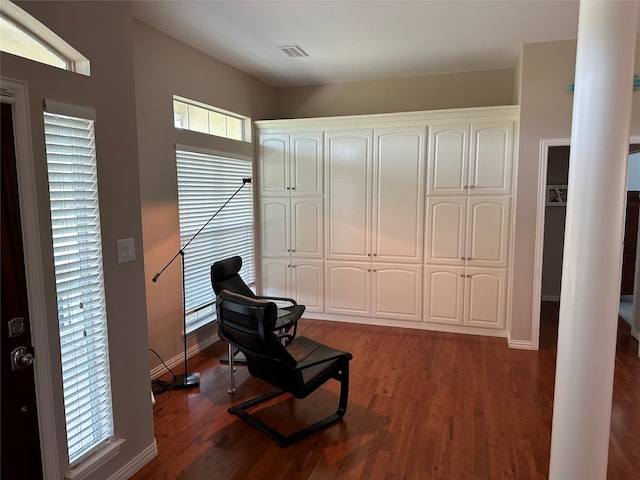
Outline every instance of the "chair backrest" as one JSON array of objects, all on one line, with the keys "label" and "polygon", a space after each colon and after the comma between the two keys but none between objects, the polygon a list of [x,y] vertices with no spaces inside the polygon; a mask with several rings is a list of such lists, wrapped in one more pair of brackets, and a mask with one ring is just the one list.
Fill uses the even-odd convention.
[{"label": "chair backrest", "polygon": [[216,303],[218,322],[218,327],[223,338],[244,353],[251,375],[261,378],[275,386],[287,390],[303,381],[301,373],[295,369],[297,362],[288,352],[274,332],[274,327],[277,317],[277,305],[273,302],[252,298],[236,294],[225,289],[218,294]]},{"label": "chair backrest", "polygon": [[255,295],[242,279],[239,273],[242,266],[242,258],[239,256],[234,256],[214,263],[211,267],[211,281],[214,292],[217,296],[223,290],[227,290],[248,297],[255,298]]}]

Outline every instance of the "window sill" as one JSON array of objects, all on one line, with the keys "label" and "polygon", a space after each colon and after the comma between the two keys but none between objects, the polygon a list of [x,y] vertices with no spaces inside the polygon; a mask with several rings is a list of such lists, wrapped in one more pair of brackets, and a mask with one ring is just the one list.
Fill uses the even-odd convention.
[{"label": "window sill", "polygon": [[216,316],[215,312],[201,318],[187,326],[186,337],[188,339],[198,336],[199,334],[208,329],[212,328],[212,327],[216,320]]},{"label": "window sill", "polygon": [[84,460],[79,464],[71,468],[68,474],[63,477],[67,480],[83,480],[88,478],[97,470],[113,458],[118,455],[120,447],[125,441],[125,439],[115,439],[105,444],[105,446]]}]

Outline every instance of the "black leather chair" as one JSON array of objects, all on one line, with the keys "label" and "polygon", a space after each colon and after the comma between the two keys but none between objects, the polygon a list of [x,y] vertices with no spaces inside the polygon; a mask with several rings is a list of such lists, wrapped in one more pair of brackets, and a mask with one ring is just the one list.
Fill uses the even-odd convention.
[{"label": "black leather chair", "polygon": [[[271,301],[236,294],[227,290],[223,290],[218,294],[216,303],[219,331],[225,340],[245,354],[250,374],[277,388],[276,390],[232,407],[227,411],[240,417],[273,439],[282,447],[286,447],[340,420],[345,414],[348,400],[349,362],[353,357],[350,353],[334,349],[303,336],[292,338],[285,345],[275,331],[278,307]],[[283,394],[288,393],[299,399],[303,399],[327,382],[331,378],[339,381],[341,386],[338,407],[336,412],[317,422],[292,434],[285,436],[247,412],[250,408]]]},{"label": "black leather chair", "polygon": [[[215,262],[211,267],[211,280],[214,293],[218,296],[223,289],[251,298],[268,300],[280,303],[277,312],[277,319],[273,328],[286,339],[295,337],[297,329],[297,323],[305,311],[305,306],[297,304],[296,300],[288,297],[262,296],[255,295],[239,274],[242,266],[242,257],[234,256],[229,258]],[[235,393],[234,363],[243,360],[235,358],[237,354],[229,344],[228,360],[230,368],[230,378],[229,393]]]}]

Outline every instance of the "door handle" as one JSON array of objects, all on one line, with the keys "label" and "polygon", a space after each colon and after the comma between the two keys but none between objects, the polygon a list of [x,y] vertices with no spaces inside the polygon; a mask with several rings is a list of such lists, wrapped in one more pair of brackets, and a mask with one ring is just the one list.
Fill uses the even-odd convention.
[{"label": "door handle", "polygon": [[14,371],[23,369],[23,368],[32,366],[34,359],[34,355],[27,351],[26,347],[21,346],[15,348],[11,353],[11,364]]}]

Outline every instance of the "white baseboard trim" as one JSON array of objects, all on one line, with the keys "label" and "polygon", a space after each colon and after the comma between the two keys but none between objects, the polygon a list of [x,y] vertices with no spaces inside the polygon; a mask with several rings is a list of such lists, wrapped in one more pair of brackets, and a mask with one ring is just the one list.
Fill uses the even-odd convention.
[{"label": "white baseboard trim", "polygon": [[[187,359],[201,352],[208,347],[212,345],[220,339],[217,333],[217,328],[216,332],[210,336],[208,336],[201,341],[200,342],[196,336],[196,343],[190,347],[187,348]],[[163,362],[171,369],[183,365],[184,359],[184,355],[182,352],[177,355]],[[150,376],[152,380],[156,379],[167,372],[167,371],[163,363],[150,370]]]},{"label": "white baseboard trim", "polygon": [[508,344],[509,348],[517,349],[530,350],[535,350],[534,346],[532,341],[520,340],[516,340],[508,339]]},{"label": "white baseboard trim", "polygon": [[143,450],[142,452],[112,475],[108,480],[127,480],[133,476],[137,472],[158,455],[158,452],[156,440],[154,439],[153,443]]}]

